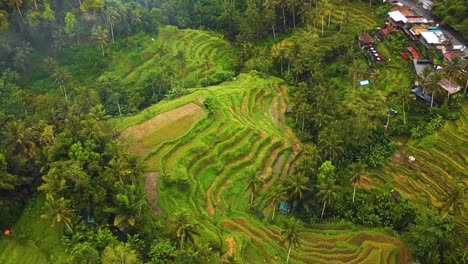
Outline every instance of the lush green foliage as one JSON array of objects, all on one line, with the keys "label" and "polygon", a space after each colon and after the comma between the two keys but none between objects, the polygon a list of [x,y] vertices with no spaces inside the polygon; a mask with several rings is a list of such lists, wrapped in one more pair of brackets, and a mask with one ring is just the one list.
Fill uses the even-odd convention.
[{"label": "lush green foliage", "polygon": [[[467,153],[456,149],[465,145],[466,112],[462,96],[446,97],[438,84],[443,76],[464,85],[466,79],[460,70],[466,65],[458,57],[447,63],[440,54],[421,45],[414,45],[419,52],[445,68],[415,77],[409,63],[398,55],[412,42],[399,33],[389,34],[376,48],[388,61],[376,63],[355,43],[356,33],[373,32],[382,24],[389,6],[370,2],[237,0],[231,1],[129,0],[36,1],[2,0],[0,7],[0,230],[11,229],[14,233],[0,239],[0,263],[144,263],[295,262],[348,262],[353,261],[402,263],[411,261],[453,263],[462,260],[466,225],[463,162]],[[463,11],[458,0],[434,5],[434,11],[456,29],[463,32]],[[429,107],[408,97],[408,90],[416,79],[423,87],[432,93],[433,104]],[[413,259],[402,243],[389,235],[400,237],[413,252]],[[407,155],[416,155],[417,163],[405,162]],[[358,87],[358,81],[370,79],[370,86]],[[397,116],[389,116],[389,107],[398,110]]]},{"label": "lush green foliage", "polygon": [[432,10],[434,14],[442,19],[442,24],[448,25],[452,27],[459,32],[460,32],[465,39],[468,39],[468,8],[465,1],[461,0],[451,0],[447,1],[438,1],[432,6]]}]

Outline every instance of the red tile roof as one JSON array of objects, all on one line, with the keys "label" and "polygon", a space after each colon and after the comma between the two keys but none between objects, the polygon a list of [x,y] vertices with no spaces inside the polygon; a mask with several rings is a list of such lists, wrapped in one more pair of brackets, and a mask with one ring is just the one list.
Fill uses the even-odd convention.
[{"label": "red tile roof", "polygon": [[405,52],[400,52],[401,56],[406,60],[409,60],[410,59],[409,55]]},{"label": "red tile roof", "polygon": [[381,28],[381,33],[384,35],[388,34],[389,30],[388,28],[383,28],[382,30]]},{"label": "red tile roof", "polygon": [[419,59],[420,57],[420,55],[418,53],[413,47],[409,46],[408,48],[407,46],[407,49],[412,55],[414,59]]}]

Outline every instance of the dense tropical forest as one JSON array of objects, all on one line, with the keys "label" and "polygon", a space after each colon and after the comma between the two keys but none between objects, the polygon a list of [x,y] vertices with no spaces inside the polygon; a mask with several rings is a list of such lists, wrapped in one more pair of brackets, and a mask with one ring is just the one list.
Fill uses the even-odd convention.
[{"label": "dense tropical forest", "polygon": [[432,8],[434,14],[442,19],[442,23],[450,26],[459,32],[466,39],[468,39],[468,8],[465,1],[461,0],[451,0],[447,1],[442,1],[436,2]]},{"label": "dense tropical forest", "polygon": [[[393,5],[372,0],[222,0],[0,0],[0,263],[374,263],[464,263],[468,261],[467,169],[468,146],[467,61],[456,55],[449,60],[438,50],[429,48],[398,31],[388,33],[374,46],[385,62],[374,60],[372,53],[358,44],[358,35],[365,32],[377,37]],[[433,13],[466,38],[466,1],[451,0],[434,4]],[[410,62],[400,55],[410,46],[435,65],[416,75]],[[449,95],[439,85],[444,78],[464,89]],[[427,103],[409,92],[417,84],[431,96]]]}]

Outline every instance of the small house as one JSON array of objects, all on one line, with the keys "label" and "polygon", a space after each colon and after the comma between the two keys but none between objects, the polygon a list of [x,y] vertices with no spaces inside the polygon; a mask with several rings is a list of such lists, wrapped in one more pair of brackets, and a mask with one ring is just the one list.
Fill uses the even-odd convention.
[{"label": "small house", "polygon": [[430,95],[424,93],[424,89],[421,87],[416,87],[412,89],[411,92],[416,95],[416,97],[424,101],[425,103],[430,104],[431,102],[431,96],[428,96]]},{"label": "small house", "polygon": [[425,59],[413,59],[413,64],[415,71],[418,76],[422,76],[422,74],[424,70],[424,68],[428,67],[432,69],[433,68],[433,64],[431,60]]},{"label": "small house", "polygon": [[453,94],[461,90],[462,87],[458,85],[454,84],[449,80],[445,78],[438,83],[440,87],[441,87],[447,91],[448,95],[448,97],[452,94]]},{"label": "small house", "polygon": [[426,32],[422,32],[420,33],[421,37],[420,40],[423,45],[425,45],[428,49],[434,48],[442,50],[444,53],[447,48],[447,47],[451,45],[450,41],[447,39],[441,30],[429,30]]},{"label": "small house", "polygon": [[426,32],[428,31],[428,27],[426,26],[412,26],[408,31],[409,34],[407,35],[409,36],[414,40],[419,40],[421,36],[421,32]]},{"label": "small house", "polygon": [[279,209],[278,207],[279,212],[288,213],[290,212],[291,208],[290,203],[287,201],[282,201],[279,205]]},{"label": "small house", "polygon": [[402,30],[408,20],[407,19],[400,11],[394,11],[387,13],[389,14],[388,23],[388,28],[393,31],[397,31]]},{"label": "small house", "polygon": [[362,48],[371,47],[374,42],[373,38],[367,33],[363,33],[358,35],[359,44]]},{"label": "small house", "polygon": [[418,15],[414,12],[413,12],[412,8],[409,7],[405,5],[399,5],[391,8],[391,11],[396,11],[400,12],[403,16],[408,17],[415,17]]},{"label": "small house", "polygon": [[382,41],[384,40],[385,36],[389,33],[389,29],[387,28],[384,28],[380,29],[377,33],[377,35],[376,35],[379,40]]}]

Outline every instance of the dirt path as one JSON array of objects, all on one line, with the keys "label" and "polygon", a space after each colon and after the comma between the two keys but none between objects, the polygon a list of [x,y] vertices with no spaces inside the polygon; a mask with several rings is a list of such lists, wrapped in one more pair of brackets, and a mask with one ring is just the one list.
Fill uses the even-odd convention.
[{"label": "dirt path", "polygon": [[221,188],[218,191],[216,195],[217,209],[222,212],[223,212],[223,209],[221,205],[221,196],[224,191],[232,182],[232,180],[230,179],[228,180],[227,180],[225,184],[223,184]]},{"label": "dirt path", "polygon": [[215,179],[210,186],[205,192],[206,199],[207,205],[207,211],[210,216],[214,216],[215,212],[215,209],[212,200],[211,201],[212,195],[212,191],[215,186],[220,179],[220,177],[215,177]]},{"label": "dirt path", "polygon": [[157,199],[157,184],[159,176],[160,176],[158,172],[149,172],[145,174],[145,189],[147,193],[147,199],[150,206],[155,214],[159,214],[161,213],[161,209],[158,204]]}]

